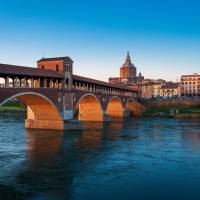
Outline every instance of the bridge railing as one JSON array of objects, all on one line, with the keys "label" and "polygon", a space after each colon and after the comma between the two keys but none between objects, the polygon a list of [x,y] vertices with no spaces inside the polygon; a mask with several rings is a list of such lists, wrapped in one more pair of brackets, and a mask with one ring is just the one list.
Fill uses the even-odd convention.
[{"label": "bridge railing", "polygon": [[68,83],[68,79],[64,85],[63,79],[44,78],[28,77],[15,77],[7,76],[2,78],[0,78],[0,87],[3,88],[56,88],[60,90],[66,89],[67,90],[70,88],[77,90],[90,92],[117,95],[135,97],[137,97],[137,91],[132,91],[131,89],[121,88],[114,85],[113,86],[96,84],[78,81],[74,80],[73,83],[72,87],[69,87]]},{"label": "bridge railing", "polygon": [[99,93],[119,95],[124,96],[137,97],[137,92],[123,89],[120,89],[116,87],[116,89],[114,86],[112,87],[97,85],[91,84],[80,84],[82,83],[76,84],[77,83],[73,84],[72,88],[75,90],[77,90],[91,92]]},{"label": "bridge railing", "polygon": [[0,78],[0,88],[62,88],[62,80],[57,79],[41,78],[32,78],[34,77],[29,78],[25,77],[21,78],[15,77],[13,78],[8,76],[6,77]]}]

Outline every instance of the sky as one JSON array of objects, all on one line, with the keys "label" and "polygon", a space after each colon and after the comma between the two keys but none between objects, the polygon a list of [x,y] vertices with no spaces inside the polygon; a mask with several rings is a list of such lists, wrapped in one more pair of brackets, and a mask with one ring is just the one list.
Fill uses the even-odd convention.
[{"label": "sky", "polygon": [[166,1],[154,0],[75,0],[1,0],[0,5],[0,63],[12,64],[32,67],[36,65],[36,61],[43,57],[70,56],[74,62],[74,72],[75,74],[107,81],[109,77],[115,77],[119,76],[119,69],[125,59],[126,52],[129,51],[133,62],[137,68],[138,72],[142,72],[145,78],[152,78],[156,79],[161,78],[171,81],[177,81],[182,74],[187,74],[200,73],[200,11],[199,13],[200,2],[193,0],[170,0]]}]

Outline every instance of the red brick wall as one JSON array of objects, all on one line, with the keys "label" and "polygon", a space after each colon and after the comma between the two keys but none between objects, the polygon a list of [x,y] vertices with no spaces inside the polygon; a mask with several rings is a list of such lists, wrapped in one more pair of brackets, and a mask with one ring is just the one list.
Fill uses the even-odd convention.
[{"label": "red brick wall", "polygon": [[132,78],[136,76],[136,72],[135,68],[129,67],[121,67],[120,70],[120,77],[121,79]]},{"label": "red brick wall", "polygon": [[57,66],[56,68],[57,64],[58,65],[59,71],[64,71],[64,61],[62,60],[59,60],[55,61],[40,61],[37,63],[37,67],[41,69],[42,69],[42,65],[44,68],[44,69],[56,71]]}]

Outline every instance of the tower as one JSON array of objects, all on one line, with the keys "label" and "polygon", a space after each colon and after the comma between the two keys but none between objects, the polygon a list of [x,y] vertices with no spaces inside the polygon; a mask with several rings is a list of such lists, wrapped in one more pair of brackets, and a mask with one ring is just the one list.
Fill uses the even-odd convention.
[{"label": "tower", "polygon": [[40,69],[46,70],[50,70],[55,71],[64,75],[63,88],[64,89],[66,89],[71,90],[72,86],[73,70],[73,62],[71,58],[69,57],[56,57],[52,58],[43,58],[37,61],[37,67]]},{"label": "tower", "polygon": [[72,88],[73,82],[73,62],[65,62],[64,67],[64,76],[67,82],[68,79],[68,85],[67,83],[68,89],[69,90],[73,89]]},{"label": "tower", "polygon": [[126,59],[125,58],[125,63],[121,66],[120,71],[120,78],[122,82],[130,83],[134,83],[136,78],[136,67],[135,67],[133,63],[132,65],[131,59],[129,53],[130,52],[127,52]]}]

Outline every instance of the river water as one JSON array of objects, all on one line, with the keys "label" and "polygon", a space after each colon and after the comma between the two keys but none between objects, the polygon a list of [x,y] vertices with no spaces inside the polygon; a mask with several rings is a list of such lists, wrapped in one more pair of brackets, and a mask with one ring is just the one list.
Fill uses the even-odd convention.
[{"label": "river water", "polygon": [[197,121],[155,118],[129,119],[124,122],[115,122],[104,124],[103,129],[95,129],[80,131],[70,131],[62,132],[56,131],[28,130],[24,129],[24,119],[20,119],[15,117],[1,116],[0,119],[0,199],[5,200],[9,199],[52,200],[105,200],[109,199],[120,200],[160,199],[164,200],[175,199],[200,200],[200,122]]}]

